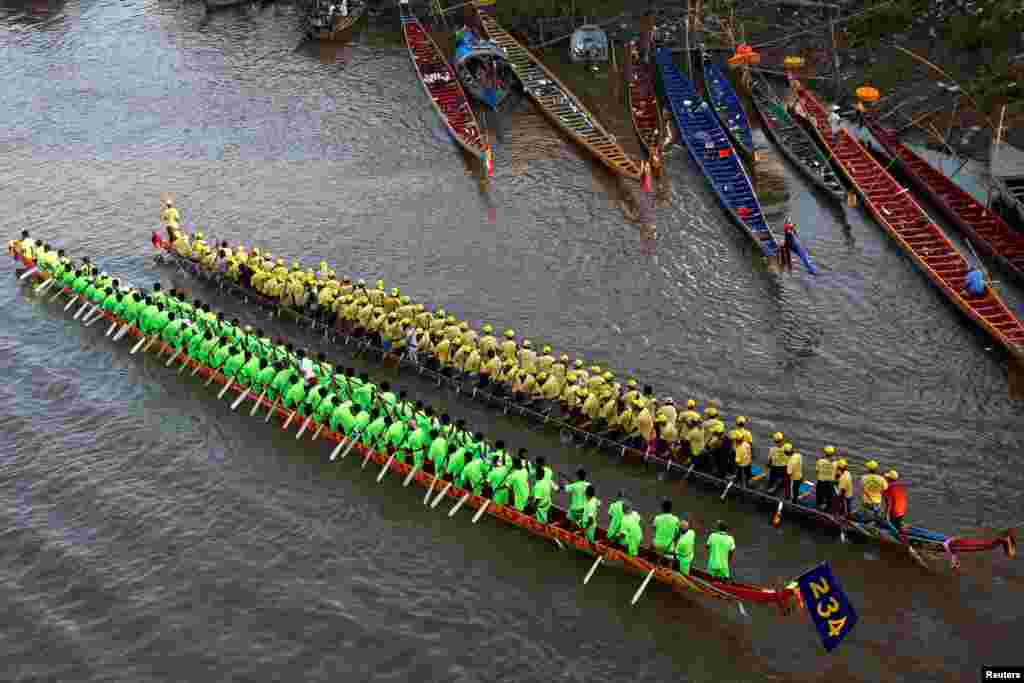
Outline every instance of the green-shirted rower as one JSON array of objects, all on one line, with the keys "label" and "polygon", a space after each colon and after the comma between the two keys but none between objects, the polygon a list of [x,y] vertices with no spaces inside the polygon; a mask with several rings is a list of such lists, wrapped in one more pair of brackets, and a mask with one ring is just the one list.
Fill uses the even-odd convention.
[{"label": "green-shirted rower", "polygon": [[617,496],[617,500],[608,506],[609,524],[607,531],[607,537],[612,540],[615,540],[621,528],[621,524],[624,514],[624,505],[625,491],[619,490]]},{"label": "green-shirted rower", "polygon": [[717,530],[709,535],[706,544],[709,550],[708,571],[711,575],[717,578],[727,580],[731,579],[730,562],[735,552],[735,540],[728,532],[728,525],[723,521],[719,521]]},{"label": "green-shirted rower", "polygon": [[586,497],[583,512],[583,522],[582,526],[585,530],[587,539],[592,543],[596,541],[596,531],[598,527],[598,516],[601,503],[601,500],[596,497],[596,488],[592,485],[588,485],[585,493]]},{"label": "green-shirted rower", "polygon": [[569,519],[579,527],[583,527],[584,519],[584,511],[586,500],[586,493],[587,489],[590,485],[586,478],[587,474],[584,469],[577,470],[577,481],[568,484],[565,488],[570,497],[569,509],[568,513]]},{"label": "green-shirted rower", "polygon": [[654,533],[653,544],[655,549],[660,555],[665,556],[671,552],[674,539],[679,526],[680,521],[678,517],[672,513],[672,502],[669,500],[664,500],[661,505],[662,512],[654,518],[653,522],[654,526]]},{"label": "green-shirted rower", "polygon": [[487,462],[481,453],[474,456],[466,466],[462,469],[462,481],[458,486],[468,485],[471,489],[474,495],[478,496],[482,494],[483,485],[487,475]]},{"label": "green-shirted rower", "polygon": [[695,532],[689,527],[689,523],[685,520],[681,520],[675,538],[673,548],[676,559],[678,563],[678,571],[682,574],[689,575],[695,552]]},{"label": "green-shirted rower", "polygon": [[492,491],[492,498],[494,503],[500,505],[507,505],[509,497],[509,490],[504,486],[505,480],[508,475],[511,467],[500,461],[496,466],[491,469],[487,476],[487,483],[490,487]]},{"label": "green-shirted rower", "polygon": [[429,451],[429,459],[433,465],[435,476],[442,476],[445,470],[445,466],[448,453],[448,441],[441,434],[439,430],[435,429],[430,433],[431,441]]},{"label": "green-shirted rower", "polygon": [[537,521],[546,524],[548,523],[548,516],[552,503],[552,495],[560,489],[553,476],[546,476],[551,472],[550,468],[543,468],[543,458],[538,458],[538,470],[543,471],[545,476],[537,480],[534,484],[532,494],[535,505],[535,517]]},{"label": "green-shirted rower", "polygon": [[283,406],[288,409],[305,417],[304,411],[305,407],[304,401],[306,394],[306,382],[301,376],[297,376],[292,381],[284,395]]},{"label": "green-shirted rower", "polygon": [[635,511],[629,503],[625,501],[624,506],[624,513],[621,524],[619,535],[622,539],[622,543],[626,546],[629,556],[637,556],[643,539],[643,532],[641,524],[641,518],[639,512]]},{"label": "green-shirted rower", "polygon": [[516,510],[521,512],[525,510],[530,498],[530,488],[529,473],[526,465],[527,461],[521,458],[517,458],[515,468],[507,477],[505,486],[512,491],[513,497],[513,504]]},{"label": "green-shirted rower", "polygon": [[329,427],[332,432],[338,433],[351,434],[355,421],[355,416],[351,411],[354,404],[351,400],[345,400],[338,405],[332,412],[330,418]]},{"label": "green-shirted rower", "polygon": [[407,451],[406,450],[407,440],[409,436],[409,430],[405,420],[399,419],[395,419],[389,427],[385,435],[385,441],[396,461],[403,464],[406,462]]}]

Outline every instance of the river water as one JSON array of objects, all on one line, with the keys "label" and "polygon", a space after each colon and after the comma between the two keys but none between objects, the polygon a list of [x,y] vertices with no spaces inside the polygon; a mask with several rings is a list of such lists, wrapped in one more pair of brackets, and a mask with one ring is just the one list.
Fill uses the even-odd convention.
[{"label": "river water", "polygon": [[[4,189],[3,235],[25,229],[138,283],[195,284],[151,262],[148,238],[163,193],[173,193],[187,220],[216,238],[250,242],[313,265],[324,257],[353,277],[377,277],[476,323],[489,322],[645,379],[679,400],[719,398],[729,415],[748,414],[759,446],[780,428],[809,455],[828,442],[848,448],[857,464],[873,456],[910,482],[912,520],[950,533],[1007,527],[1024,518],[1019,454],[1024,443],[1024,407],[1009,398],[1006,355],[964,321],[860,210],[830,208],[791,173],[792,211],[820,274],[768,274],[717,206],[682,150],[672,152],[655,211],[658,239],[644,237],[631,217],[630,192],[572,148],[527,108],[497,123],[494,184],[481,192],[473,166],[446,140],[412,73],[395,25],[378,22],[343,47],[303,43],[292,5],[268,5],[205,15],[200,4],[141,0],[25,4],[3,0],[0,22],[0,181]],[[1020,662],[1024,571],[1000,554],[966,559],[963,573],[925,572],[904,557],[812,533],[785,522],[774,530],[766,512],[668,482],[473,406],[412,377],[397,380],[412,393],[569,471],[585,464],[605,501],[621,488],[648,514],[668,495],[703,529],[721,517],[732,524],[739,548],[734,569],[742,579],[772,584],[828,559],[860,614],[860,624],[837,653],[824,654],[807,619],[754,610],[748,617],[651,586],[637,607],[628,606],[639,580],[605,568],[583,589],[588,561],[506,527],[425,510],[418,495],[345,463],[327,466],[326,452],[230,410],[207,389],[139,357],[29,295],[9,277],[1,288],[0,363],[8,376],[0,388],[0,599],[5,617],[0,642],[5,681],[365,680],[538,681],[976,680],[982,664]],[[632,140],[612,81],[600,75],[575,78],[623,141]],[[254,318],[239,305],[202,291],[214,304]],[[998,285],[1016,306],[1022,292]]]}]

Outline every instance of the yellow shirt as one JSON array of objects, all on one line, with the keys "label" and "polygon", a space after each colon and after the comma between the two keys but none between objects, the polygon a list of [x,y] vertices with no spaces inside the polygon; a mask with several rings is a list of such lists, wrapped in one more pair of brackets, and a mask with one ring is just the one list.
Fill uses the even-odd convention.
[{"label": "yellow shirt", "polygon": [[724,422],[717,418],[707,419],[709,420],[704,421],[703,426],[705,433],[705,437],[706,441],[711,439],[712,434],[715,428],[719,426],[724,427]]},{"label": "yellow shirt", "polygon": [[636,417],[635,422],[636,431],[638,431],[645,441],[650,439],[653,433],[653,417],[648,409],[645,406]]},{"label": "yellow shirt", "polygon": [[668,422],[662,426],[661,437],[666,441],[670,443],[676,443],[679,439],[678,429],[675,422]]},{"label": "yellow shirt", "polygon": [[678,414],[676,408],[672,405],[668,404],[660,407],[657,411],[657,415],[666,417],[669,423],[676,423],[678,419]]},{"label": "yellow shirt", "polygon": [[687,440],[690,446],[691,452],[694,456],[698,455],[704,450],[706,443],[705,433],[702,426],[698,425],[691,428],[687,433]]},{"label": "yellow shirt", "polygon": [[862,499],[865,504],[877,505],[881,504],[883,492],[888,488],[888,483],[885,478],[877,474],[869,473],[861,477]]},{"label": "yellow shirt", "polygon": [[614,423],[617,412],[617,406],[618,402],[616,397],[613,395],[606,399],[600,413],[600,417],[606,420],[610,423]]},{"label": "yellow shirt", "polygon": [[751,465],[752,460],[750,444],[743,440],[735,447],[735,465],[744,467]]},{"label": "yellow shirt", "polygon": [[486,354],[493,350],[497,350],[498,346],[497,339],[492,335],[486,335],[480,339],[479,347],[482,353]]},{"label": "yellow shirt", "polygon": [[333,302],[337,292],[333,287],[324,287],[319,291],[318,298],[318,303],[324,307],[329,307]]},{"label": "yellow shirt", "polygon": [[471,373],[478,373],[481,367],[481,359],[479,351],[475,347],[470,347],[470,351],[465,360],[463,367],[464,372]]},{"label": "yellow shirt", "polygon": [[445,319],[435,316],[430,323],[430,330],[433,335],[437,336],[441,335],[446,325]]},{"label": "yellow shirt", "polygon": [[544,372],[551,373],[551,369],[555,362],[555,358],[549,354],[539,357],[537,360],[537,366],[540,371]]},{"label": "yellow shirt", "polygon": [[584,402],[582,410],[586,415],[592,419],[596,419],[600,413],[601,404],[597,395],[593,393],[590,393]]},{"label": "yellow shirt", "polygon": [[447,339],[443,339],[434,347],[434,353],[442,364],[449,364],[451,340]]},{"label": "yellow shirt", "polygon": [[519,353],[520,364],[522,368],[532,373],[536,371],[536,353],[530,349],[521,349]]},{"label": "yellow shirt", "polygon": [[541,387],[541,393],[544,399],[553,400],[560,396],[561,386],[557,377],[553,376],[549,376]]},{"label": "yellow shirt", "polygon": [[164,225],[171,225],[177,227],[180,222],[180,216],[178,210],[174,207],[166,207],[161,213],[161,219]]},{"label": "yellow shirt", "polygon": [[480,371],[481,374],[493,377],[497,375],[500,368],[500,359],[496,356],[487,360],[483,365]]},{"label": "yellow shirt", "polygon": [[424,311],[419,313],[415,316],[415,320],[418,327],[422,329],[430,329],[432,318],[431,314],[427,311]]},{"label": "yellow shirt", "polygon": [[774,467],[785,467],[788,462],[788,457],[784,452],[782,447],[774,446],[769,449],[769,454],[768,456],[770,465]]},{"label": "yellow shirt", "polygon": [[505,359],[509,359],[516,360],[518,348],[515,341],[511,340],[507,340],[501,343],[501,356]]},{"label": "yellow shirt", "polygon": [[847,470],[840,475],[837,486],[839,491],[844,497],[849,499],[853,497],[853,488],[852,477],[849,471]]},{"label": "yellow shirt", "polygon": [[802,455],[798,453],[794,453],[788,458],[787,469],[787,474],[791,480],[798,481],[802,480]]},{"label": "yellow shirt", "polygon": [[818,482],[832,482],[835,478],[833,461],[823,457],[818,459],[816,463],[816,477]]}]

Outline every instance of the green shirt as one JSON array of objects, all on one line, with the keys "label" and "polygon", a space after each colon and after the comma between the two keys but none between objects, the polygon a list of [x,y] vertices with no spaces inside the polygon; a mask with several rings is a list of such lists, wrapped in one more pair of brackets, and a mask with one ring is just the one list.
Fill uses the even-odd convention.
[{"label": "green shirt", "polygon": [[324,389],[321,385],[317,384],[306,394],[305,402],[311,410],[311,412],[315,412],[321,402]]},{"label": "green shirt", "polygon": [[233,379],[238,373],[245,362],[245,357],[241,352],[237,352],[229,357],[224,363],[224,366],[222,371],[225,376]]},{"label": "green shirt", "polygon": [[316,418],[319,423],[323,424],[329,419],[335,408],[335,402],[337,399],[337,395],[332,392],[325,395],[316,408],[315,413]]},{"label": "green shirt", "polygon": [[611,504],[608,509],[609,518],[608,537],[614,539],[620,529],[624,513],[623,505],[623,501],[619,500]]},{"label": "green shirt", "polygon": [[497,497],[500,488],[504,482],[508,473],[509,468],[501,464],[500,466],[494,467],[487,476],[487,482],[495,493]]},{"label": "green shirt", "polygon": [[448,452],[448,442],[443,436],[439,436],[431,441],[429,452],[429,459],[433,462],[435,470],[435,474],[439,475],[444,472],[444,467]]},{"label": "green shirt", "polygon": [[546,510],[550,508],[552,504],[552,494],[558,490],[558,486],[553,479],[546,478],[537,481],[534,485],[532,494],[538,510]]},{"label": "green shirt", "polygon": [[387,427],[385,416],[381,415],[368,424],[366,428],[364,442],[376,449],[382,443]]},{"label": "green shirt", "polygon": [[297,408],[302,405],[306,394],[305,389],[305,382],[300,378],[290,386],[285,394],[283,403],[286,408]]},{"label": "green shirt", "polygon": [[601,503],[601,501],[595,495],[586,501],[584,505],[584,522],[583,526],[588,529],[596,526],[598,522],[598,513]]},{"label": "green shirt", "polygon": [[217,339],[204,339],[199,346],[198,354],[195,357],[196,360],[204,364],[209,365],[212,360],[212,355],[217,347]]},{"label": "green shirt", "polygon": [[153,334],[158,334],[171,322],[166,311],[158,311],[152,318],[150,322]]},{"label": "green shirt", "polygon": [[361,433],[366,430],[371,421],[371,415],[366,410],[360,410],[355,417],[353,424],[353,428],[354,432]]},{"label": "green shirt", "polygon": [[657,515],[654,519],[654,537],[653,541],[655,548],[663,551],[670,549],[672,542],[679,527],[680,520],[677,516],[671,513],[664,513]]},{"label": "green shirt", "polygon": [[621,532],[624,536],[627,544],[632,548],[634,545],[639,546],[643,538],[643,531],[641,525],[641,519],[639,513],[634,511],[622,517]]},{"label": "green shirt", "polygon": [[276,373],[272,382],[271,387],[274,398],[284,395],[291,383],[292,376],[295,371],[291,368],[284,368]]},{"label": "green shirt", "polygon": [[276,371],[272,366],[268,365],[260,370],[255,377],[255,384],[259,387],[261,391],[270,387],[276,375]]},{"label": "green shirt", "polygon": [[365,410],[369,409],[372,403],[373,385],[367,383],[363,383],[354,390],[353,395],[353,399],[359,406]]},{"label": "green shirt", "polygon": [[514,507],[518,510],[523,512],[529,500],[530,487],[528,471],[524,468],[520,468],[513,471],[507,478],[506,485],[513,491]]},{"label": "green shirt", "polygon": [[577,481],[567,485],[566,490],[570,495],[570,510],[581,510],[585,507],[586,499],[586,489],[591,485],[586,481]]},{"label": "green shirt", "polygon": [[685,533],[681,535],[675,545],[674,551],[677,558],[681,564],[684,563],[688,567],[694,558],[695,538],[695,533],[692,529],[688,529]]},{"label": "green shirt", "polygon": [[355,416],[351,413],[352,401],[344,401],[332,411],[330,419],[330,429],[335,432],[339,431],[339,427],[344,433],[349,434],[355,421]]},{"label": "green shirt", "polygon": [[710,573],[726,577],[730,577],[729,560],[729,556],[731,551],[735,550],[735,542],[733,537],[727,533],[719,531],[715,531],[709,536],[706,544],[709,549],[708,569]]},{"label": "green shirt", "polygon": [[144,334],[148,334],[151,328],[153,319],[158,312],[158,310],[155,305],[150,304],[142,307],[138,314],[138,327]]},{"label": "green shirt", "polygon": [[165,342],[173,346],[177,347],[180,340],[182,324],[180,320],[175,319],[174,321],[170,322],[164,327],[160,338]]},{"label": "green shirt", "polygon": [[407,426],[400,420],[393,423],[388,429],[386,433],[386,438],[387,444],[396,449],[401,448],[405,440],[408,430]]},{"label": "green shirt", "polygon": [[478,494],[484,480],[486,464],[482,458],[474,458],[462,469],[462,478],[464,482],[468,483],[474,492]]},{"label": "green shirt", "polygon": [[448,459],[446,470],[448,474],[452,476],[453,480],[457,480],[461,477],[461,473],[466,464],[466,449],[463,447],[455,450],[453,454]]},{"label": "green shirt", "polygon": [[75,278],[72,284],[72,289],[75,294],[82,294],[90,284],[90,281],[84,276],[79,276]]},{"label": "green shirt", "polygon": [[210,366],[214,368],[221,368],[232,354],[232,348],[227,345],[217,345],[211,354],[210,359]]},{"label": "green shirt", "polygon": [[238,381],[245,386],[250,386],[260,371],[260,359],[254,355],[250,360],[245,363],[238,374]]}]

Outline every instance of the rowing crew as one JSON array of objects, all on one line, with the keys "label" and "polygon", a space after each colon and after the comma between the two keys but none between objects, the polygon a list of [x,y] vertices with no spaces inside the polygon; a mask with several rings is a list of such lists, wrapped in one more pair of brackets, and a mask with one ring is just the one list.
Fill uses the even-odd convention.
[{"label": "rowing crew", "polygon": [[[575,482],[567,483],[540,457],[531,462],[524,447],[514,456],[501,439],[491,446],[480,432],[472,433],[461,419],[453,423],[448,414],[436,416],[432,407],[406,400],[404,391],[396,395],[386,381],[375,386],[364,373],[357,377],[352,367],[338,373],[322,353],[315,361],[302,349],[270,340],[260,331],[227,320],[200,300],[189,301],[180,291],[164,291],[158,282],[147,293],[127,287],[105,273],[94,275],[44,246],[18,241],[12,244],[12,254],[35,248],[37,269],[83,305],[76,315],[91,307],[82,320],[87,326],[105,312],[124,323],[115,340],[134,327],[142,335],[132,352],[159,344],[156,355],[169,354],[168,365],[181,358],[180,372],[192,361],[211,370],[211,381],[219,376],[225,379],[225,390],[234,383],[244,389],[234,407],[248,396],[259,397],[250,414],[255,414],[264,399],[304,421],[299,437],[312,425],[315,439],[325,427],[403,464],[434,473],[437,478],[535,518],[539,523],[548,524],[554,494],[564,489],[569,497],[567,525],[596,543],[602,502],[581,468]],[[683,574],[689,574],[694,556],[695,535],[688,523],[673,514],[670,500],[653,520],[653,546],[659,556],[669,559]],[[603,540],[619,545],[631,556],[637,556],[644,541],[643,519],[620,492],[619,499],[608,507],[608,530]],[[728,580],[735,543],[723,523],[708,539],[709,556],[708,571],[714,576]]]},{"label": "rowing crew", "polygon": [[[746,416],[737,416],[734,429],[728,432],[714,401],[699,413],[695,399],[687,401],[685,412],[677,409],[672,398],[656,399],[649,385],[640,392],[635,378],[628,380],[625,387],[615,381],[615,374],[595,364],[588,369],[581,358],[570,365],[568,354],[557,358],[546,344],[538,356],[528,338],[517,344],[514,331],[506,330],[500,343],[490,323],[482,326],[482,335],[442,309],[432,313],[393,287],[388,294],[381,279],[370,289],[363,280],[338,279],[324,261],[317,273],[302,269],[296,260],[289,271],[283,260],[254,248],[251,254],[241,247],[233,250],[224,241],[218,250],[207,249],[199,231],[192,240],[175,227],[175,249],[179,255],[199,260],[208,271],[224,273],[228,279],[287,306],[310,313],[326,325],[333,325],[336,334],[359,338],[449,376],[458,377],[500,397],[505,396],[542,414],[552,415],[557,409],[573,427],[657,457],[666,457],[724,478],[733,476],[742,488],[750,486],[753,463],[753,438]],[[853,484],[841,478],[846,459],[835,459],[836,449],[828,445],[818,463],[817,508],[842,515],[852,512]],[[801,505],[803,456],[777,432],[768,456],[769,489],[774,495],[785,485],[787,499]],[[875,511],[882,503],[876,480],[865,477],[864,510]],[[833,506],[838,483],[839,505]],[[906,507],[905,494],[901,497],[903,515]],[[891,517],[903,519],[898,509]]]}]

